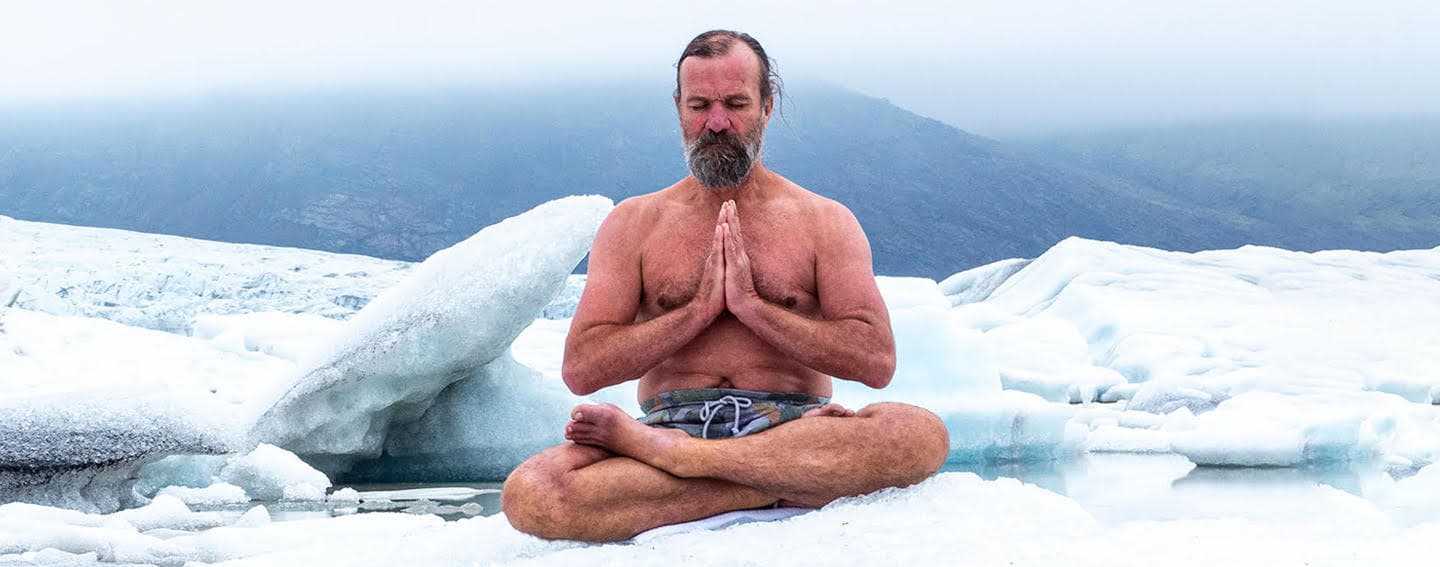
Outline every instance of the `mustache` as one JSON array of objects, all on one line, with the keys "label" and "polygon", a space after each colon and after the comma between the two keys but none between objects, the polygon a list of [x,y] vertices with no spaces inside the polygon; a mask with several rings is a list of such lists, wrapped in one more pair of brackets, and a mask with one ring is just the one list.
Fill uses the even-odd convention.
[{"label": "mustache", "polygon": [[744,144],[738,135],[727,132],[714,132],[708,130],[692,141],[692,146],[699,150],[714,145],[722,145],[741,150],[744,150]]}]

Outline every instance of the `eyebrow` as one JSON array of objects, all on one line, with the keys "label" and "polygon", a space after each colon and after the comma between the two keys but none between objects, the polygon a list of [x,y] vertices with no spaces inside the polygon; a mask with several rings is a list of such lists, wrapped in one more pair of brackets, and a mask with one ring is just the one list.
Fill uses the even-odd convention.
[{"label": "eyebrow", "polygon": [[[744,102],[748,102],[752,99],[748,95],[743,93],[729,95],[723,98],[723,101],[727,103]],[[708,97],[697,95],[692,95],[686,98],[686,103],[703,102],[708,102],[712,100]]]}]

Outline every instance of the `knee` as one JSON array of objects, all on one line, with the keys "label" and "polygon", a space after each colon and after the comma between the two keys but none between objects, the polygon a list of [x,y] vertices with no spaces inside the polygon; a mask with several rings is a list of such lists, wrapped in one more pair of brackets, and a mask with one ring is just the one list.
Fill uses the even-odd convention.
[{"label": "knee", "polygon": [[573,537],[569,519],[565,512],[567,508],[567,498],[563,472],[546,467],[539,459],[533,459],[523,464],[510,474],[502,486],[501,497],[502,510],[512,527],[521,532],[545,539],[562,539]]},{"label": "knee", "polygon": [[934,413],[921,407],[899,403],[883,403],[866,406],[859,415],[879,420],[887,436],[897,441],[891,445],[899,454],[895,455],[896,462],[911,463],[912,483],[920,481],[936,473],[943,465],[949,454],[950,444],[948,432],[942,420]]}]

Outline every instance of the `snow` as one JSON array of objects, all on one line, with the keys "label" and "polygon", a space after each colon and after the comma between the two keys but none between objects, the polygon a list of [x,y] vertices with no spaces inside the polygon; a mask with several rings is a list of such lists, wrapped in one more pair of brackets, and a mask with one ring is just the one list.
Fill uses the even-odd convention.
[{"label": "snow", "polygon": [[[1381,508],[1332,488],[1299,484],[1230,485],[1231,492],[1207,491],[1165,503],[1193,517],[1111,523],[1099,520],[1072,499],[1010,478],[987,482],[969,473],[944,473],[917,486],[838,501],[820,510],[772,522],[740,524],[709,531],[656,534],[638,543],[598,545],[543,541],[517,533],[499,515],[444,522],[435,517],[400,514],[369,514],[287,522],[246,522],[162,539],[135,532],[132,526],[83,527],[80,521],[36,520],[47,527],[28,536],[0,535],[0,553],[16,557],[51,547],[71,553],[93,553],[107,561],[147,561],[160,564],[229,562],[233,565],[359,565],[534,564],[669,564],[679,557],[698,564],[750,564],[754,548],[796,564],[819,565],[870,563],[949,564],[961,557],[966,564],[1115,566],[1164,564],[1181,566],[1240,565],[1407,565],[1428,563],[1440,523],[1403,524],[1391,520]],[[1250,506],[1257,519],[1231,518],[1225,510],[1244,507],[1264,492],[1280,492],[1292,509],[1266,511]],[[1117,496],[1154,497],[1153,486],[1141,484]],[[88,516],[81,521],[97,526],[112,519]]]}]

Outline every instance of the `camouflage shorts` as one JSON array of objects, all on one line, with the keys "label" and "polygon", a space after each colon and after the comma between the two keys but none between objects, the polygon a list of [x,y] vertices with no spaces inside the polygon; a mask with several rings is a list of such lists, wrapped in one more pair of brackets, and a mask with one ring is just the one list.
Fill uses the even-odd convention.
[{"label": "camouflage shorts", "polygon": [[638,420],[649,426],[681,429],[693,437],[717,439],[750,435],[791,420],[800,418],[805,412],[828,403],[830,399],[805,393],[778,392],[764,392],[723,388],[677,390],[663,393],[641,403],[641,409],[646,414]]}]

